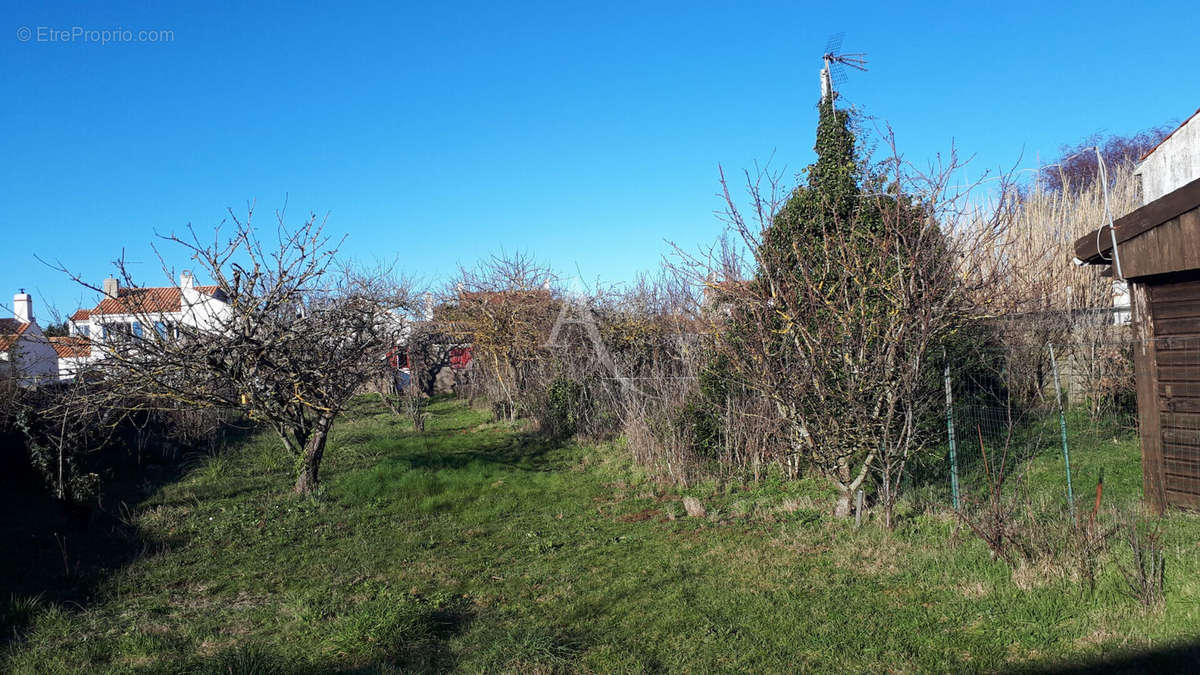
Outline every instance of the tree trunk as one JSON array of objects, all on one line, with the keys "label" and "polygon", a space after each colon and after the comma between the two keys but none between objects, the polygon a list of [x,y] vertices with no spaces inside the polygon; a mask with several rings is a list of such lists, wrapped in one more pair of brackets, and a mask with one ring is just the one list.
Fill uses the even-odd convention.
[{"label": "tree trunk", "polygon": [[890,531],[894,530],[894,508],[896,496],[893,490],[892,477],[894,469],[890,460],[884,458],[882,465],[879,503],[883,506],[884,526]]},{"label": "tree trunk", "polygon": [[319,469],[329,431],[333,420],[330,415],[319,419],[316,424],[304,447],[302,457],[302,466],[294,488],[297,494],[311,494],[317,489],[319,482]]},{"label": "tree trunk", "polygon": [[837,466],[835,483],[839,491],[835,505],[834,517],[848,518],[853,514],[851,505],[854,490],[857,486],[857,482],[852,482],[850,467],[844,459],[840,459]]},{"label": "tree trunk", "polygon": [[852,514],[852,491],[840,490],[835,504],[834,515],[836,517],[849,518]]}]

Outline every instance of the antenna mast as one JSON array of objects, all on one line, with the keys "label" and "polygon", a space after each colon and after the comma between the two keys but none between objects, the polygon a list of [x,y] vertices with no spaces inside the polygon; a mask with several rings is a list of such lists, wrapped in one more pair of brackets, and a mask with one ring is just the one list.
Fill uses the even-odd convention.
[{"label": "antenna mast", "polygon": [[866,53],[840,53],[844,33],[836,33],[830,37],[822,57],[824,66],[820,72],[821,96],[822,101],[835,99],[837,95],[834,85],[844,83],[846,79],[845,70],[846,66],[862,71],[866,71]]}]

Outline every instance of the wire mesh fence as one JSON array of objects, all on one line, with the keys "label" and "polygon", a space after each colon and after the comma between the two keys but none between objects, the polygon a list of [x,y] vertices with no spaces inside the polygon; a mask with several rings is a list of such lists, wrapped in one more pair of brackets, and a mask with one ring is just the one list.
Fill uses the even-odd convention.
[{"label": "wire mesh fence", "polygon": [[[1170,338],[1143,342],[1116,339],[1005,345],[984,353],[980,359],[947,360],[945,371],[946,411],[943,498],[957,509],[986,500],[992,490],[1032,490],[1074,512],[1080,502],[1093,494],[1107,472],[1120,472],[1124,481],[1141,482],[1143,434],[1161,445],[1160,467],[1165,490],[1200,497],[1200,338]],[[1148,407],[1139,425],[1139,382],[1142,387],[1141,404]],[[1135,376],[1135,356],[1144,375]]]}]

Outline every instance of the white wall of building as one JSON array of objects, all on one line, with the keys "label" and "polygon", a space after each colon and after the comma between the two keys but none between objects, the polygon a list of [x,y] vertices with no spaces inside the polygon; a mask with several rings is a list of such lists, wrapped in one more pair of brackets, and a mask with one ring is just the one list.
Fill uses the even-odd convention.
[{"label": "white wall of building", "polygon": [[68,380],[73,379],[80,370],[86,367],[93,358],[87,357],[67,357],[63,358],[58,358],[58,377],[62,380]]},{"label": "white wall of building", "polygon": [[25,360],[21,365],[22,371],[38,381],[58,379],[58,360],[57,353],[35,322],[25,332],[21,339],[22,348],[21,358]]},{"label": "white wall of building", "polygon": [[1136,172],[1142,179],[1144,203],[1149,203],[1195,180],[1200,178],[1200,111],[1174,132],[1139,165]]},{"label": "white wall of building", "polygon": [[18,377],[21,384],[33,385],[46,381],[58,380],[58,355],[35,321],[30,323],[10,350],[0,353],[0,363]]}]

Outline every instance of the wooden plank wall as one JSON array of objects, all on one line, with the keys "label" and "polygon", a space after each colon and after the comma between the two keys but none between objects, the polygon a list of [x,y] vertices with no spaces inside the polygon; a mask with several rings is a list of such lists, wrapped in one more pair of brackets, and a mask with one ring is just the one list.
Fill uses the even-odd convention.
[{"label": "wooden plank wall", "polygon": [[1193,208],[1120,245],[1118,250],[1121,257],[1122,272],[1126,278],[1132,278],[1200,269],[1200,208]]},{"label": "wooden plank wall", "polygon": [[[1164,504],[1200,507],[1200,274],[1193,272],[1186,275],[1176,275],[1169,281],[1145,284],[1150,310],[1151,329],[1155,338],[1151,349],[1145,350],[1153,365],[1149,370],[1154,376],[1153,391],[1145,392],[1148,415],[1139,413],[1143,423],[1143,465],[1147,499],[1154,505],[1157,498]],[[1144,395],[1139,385],[1139,409]],[[1147,432],[1158,438],[1146,439]]]}]

